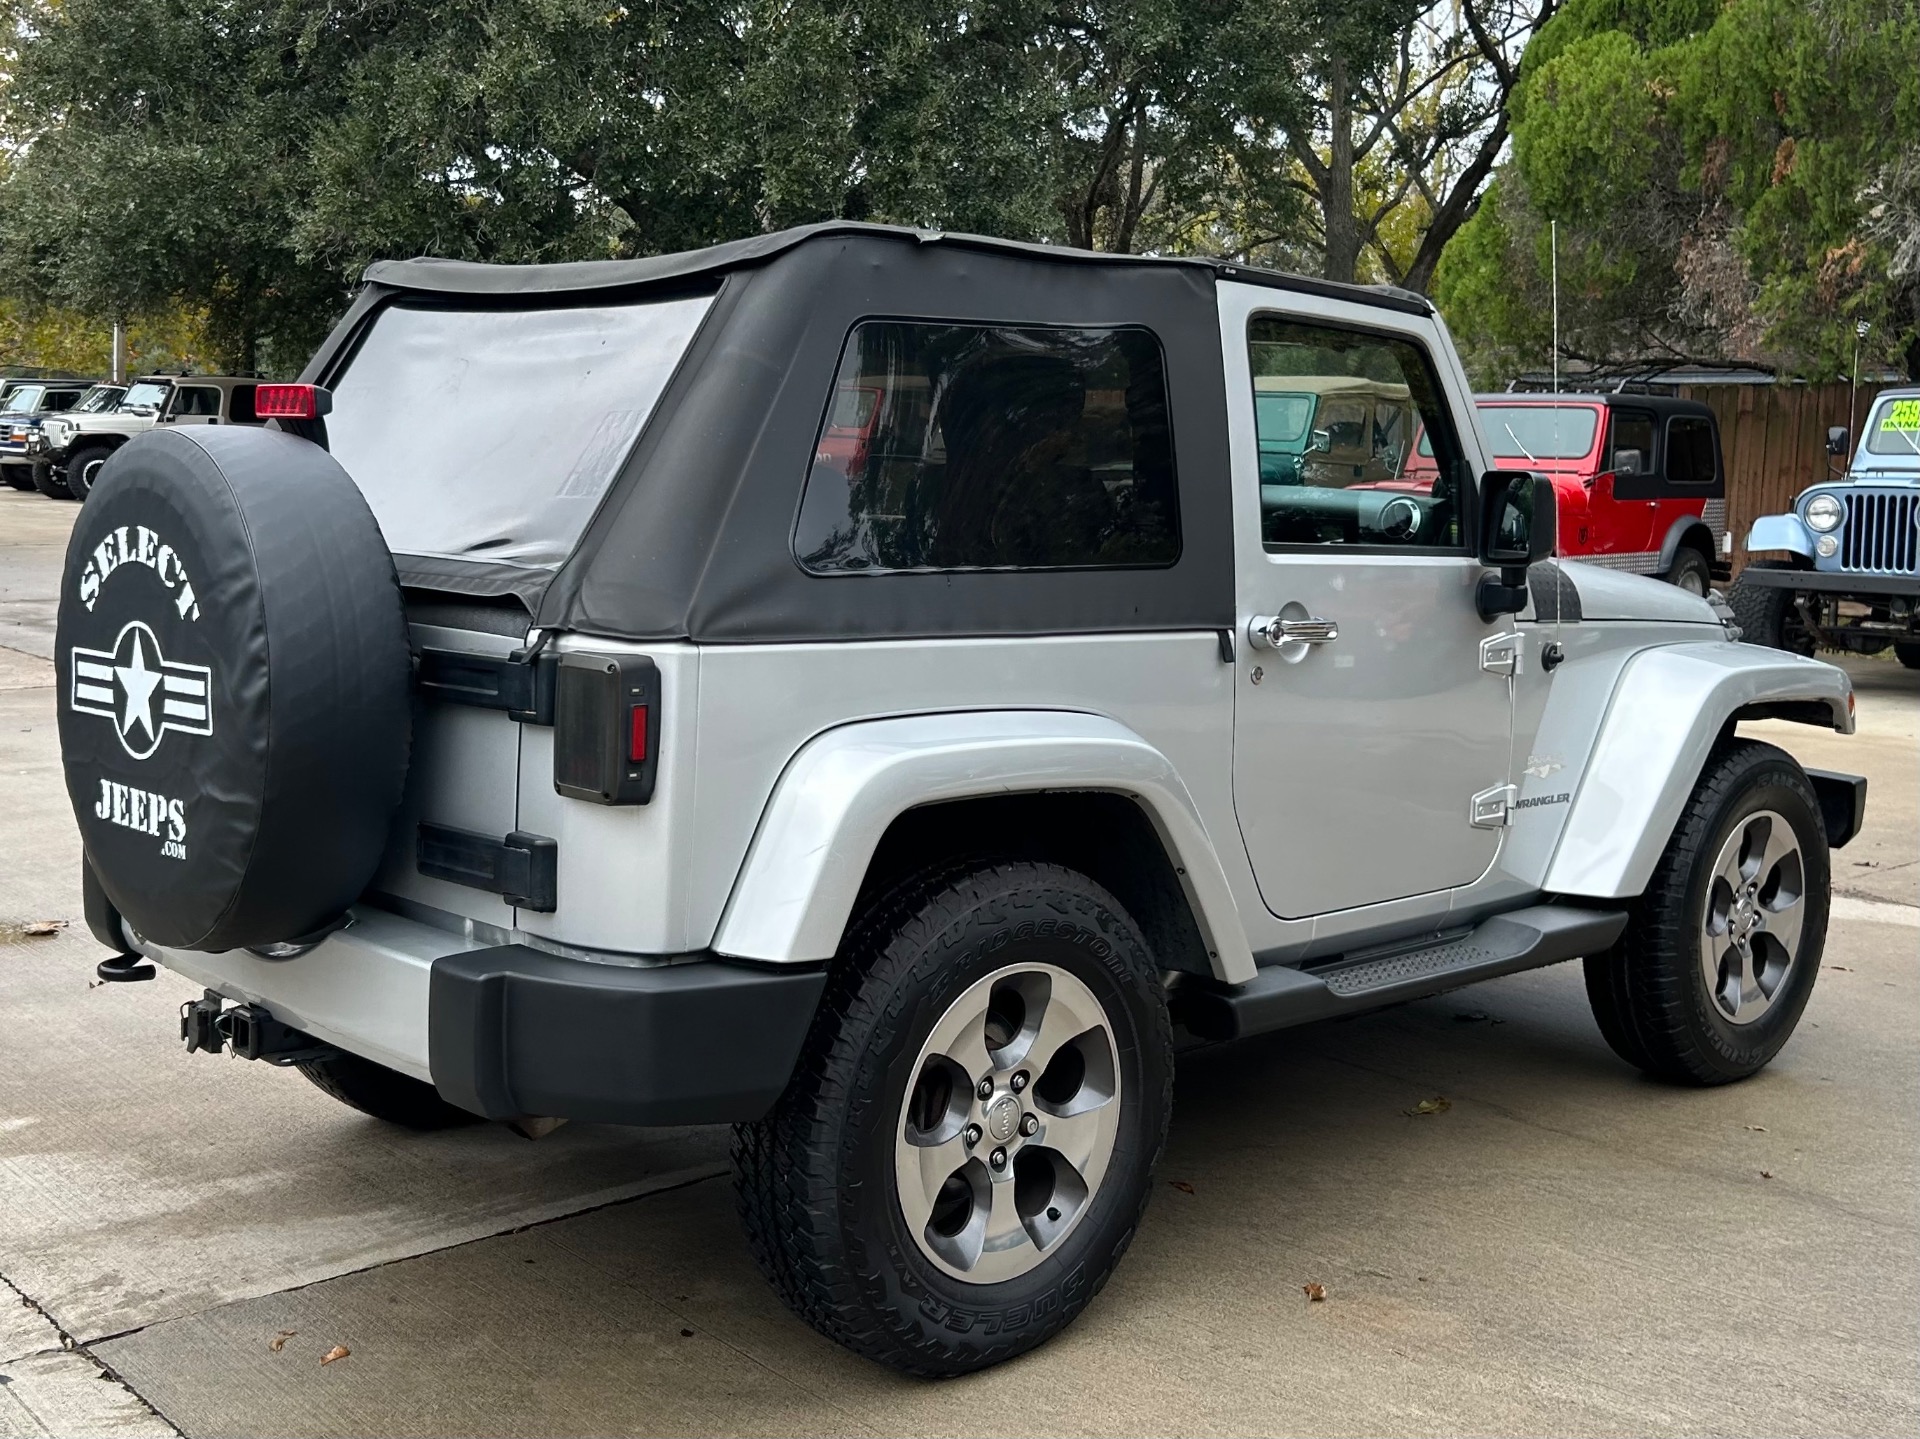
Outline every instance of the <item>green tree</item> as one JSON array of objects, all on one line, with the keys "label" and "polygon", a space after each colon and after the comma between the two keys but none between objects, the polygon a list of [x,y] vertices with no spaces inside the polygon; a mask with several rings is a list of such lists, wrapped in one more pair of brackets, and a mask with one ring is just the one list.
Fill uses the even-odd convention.
[{"label": "green tree", "polygon": [[1435,288],[1451,324],[1478,369],[1489,376],[1508,363],[1546,363],[1550,220],[1558,222],[1563,357],[1607,363],[1648,360],[1743,360],[1798,374],[1835,375],[1849,368],[1860,323],[1871,326],[1862,361],[1920,375],[1920,267],[1913,256],[1913,179],[1920,164],[1920,7],[1910,0],[1570,0],[1529,49],[1512,103],[1513,155],[1500,174],[1496,203],[1484,205],[1445,254]]}]

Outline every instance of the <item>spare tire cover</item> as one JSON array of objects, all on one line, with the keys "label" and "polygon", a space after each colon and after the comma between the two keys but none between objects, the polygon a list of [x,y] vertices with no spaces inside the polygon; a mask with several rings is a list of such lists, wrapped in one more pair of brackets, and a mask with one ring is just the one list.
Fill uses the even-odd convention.
[{"label": "spare tire cover", "polygon": [[156,428],[132,441],[105,463],[72,529],[57,618],[58,723],[67,786],[89,861],[109,898],[140,937],[165,946],[214,951],[293,940],[323,929],[358,897],[376,870],[403,787],[410,743],[410,655],[402,601],[391,556],[363,496],[325,449],[292,435],[249,427]]}]

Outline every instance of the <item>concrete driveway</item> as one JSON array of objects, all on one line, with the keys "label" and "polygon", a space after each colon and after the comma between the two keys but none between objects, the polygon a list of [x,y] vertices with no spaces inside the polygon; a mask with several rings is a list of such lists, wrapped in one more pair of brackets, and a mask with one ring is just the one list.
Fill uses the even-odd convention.
[{"label": "concrete driveway", "polygon": [[[0,1353],[0,1434],[1124,1433],[1910,1433],[1920,1429],[1920,1256],[1915,1141],[1920,1125],[1920,673],[1857,660],[1863,734],[1849,740],[1782,723],[1752,727],[1813,763],[1870,774],[1870,831],[1835,859],[1837,898],[1826,967],[1796,1040],[1757,1080],[1709,1093],[1654,1085],[1618,1063],[1594,1032],[1576,966],[1559,966],[1376,1015],[1183,1055],[1171,1144],[1148,1219],[1115,1280],[1071,1331],[1035,1355],[961,1382],[907,1382],[842,1353],[787,1317],[753,1270],[733,1223],[721,1132],[567,1127],[536,1143],[496,1125],[429,1137],[393,1133],[267,1065],[185,1056],[175,1036],[186,982],[92,986],[97,948],[79,923],[78,844],[62,788],[53,726],[52,595],[74,506],[0,490]],[[48,917],[73,923],[50,939],[22,933]]]}]

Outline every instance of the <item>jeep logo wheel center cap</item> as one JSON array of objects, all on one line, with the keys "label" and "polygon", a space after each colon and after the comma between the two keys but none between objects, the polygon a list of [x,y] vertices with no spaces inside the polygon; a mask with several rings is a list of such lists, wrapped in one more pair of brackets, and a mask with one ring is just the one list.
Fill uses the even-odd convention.
[{"label": "jeep logo wheel center cap", "polygon": [[986,1120],[987,1131],[995,1142],[1004,1144],[1012,1139],[1018,1131],[1021,1109],[1019,1101],[1011,1095],[1005,1095],[989,1108]]},{"label": "jeep logo wheel center cap", "polygon": [[77,712],[98,715],[113,722],[122,747],[135,759],[146,759],[156,750],[166,731],[211,735],[210,668],[165,660],[152,629],[137,619],[123,626],[110,652],[74,646],[71,652],[71,707]]}]

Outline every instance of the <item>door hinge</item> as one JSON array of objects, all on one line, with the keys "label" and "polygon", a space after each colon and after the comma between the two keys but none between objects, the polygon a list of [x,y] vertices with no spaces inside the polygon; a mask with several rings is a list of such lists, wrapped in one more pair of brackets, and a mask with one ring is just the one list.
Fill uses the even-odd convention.
[{"label": "door hinge", "polygon": [[1486,638],[1480,642],[1480,667],[1485,672],[1498,675],[1517,676],[1524,672],[1524,637],[1518,633],[1505,633]]},{"label": "door hinge", "polygon": [[1511,824],[1513,805],[1518,796],[1518,788],[1509,783],[1492,787],[1473,795],[1470,804],[1470,822],[1474,827],[1489,828],[1502,828]]}]

